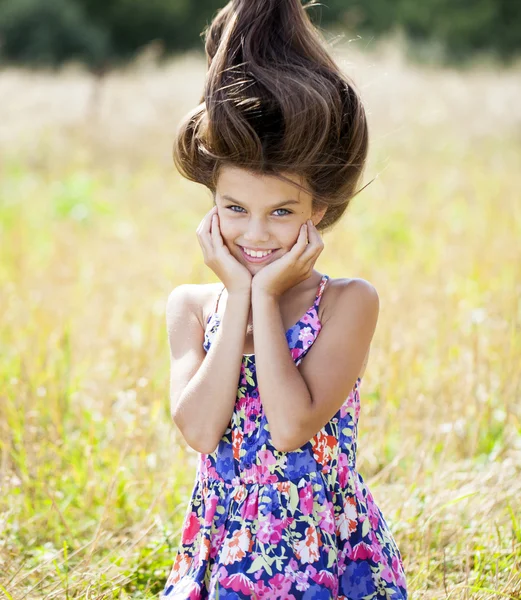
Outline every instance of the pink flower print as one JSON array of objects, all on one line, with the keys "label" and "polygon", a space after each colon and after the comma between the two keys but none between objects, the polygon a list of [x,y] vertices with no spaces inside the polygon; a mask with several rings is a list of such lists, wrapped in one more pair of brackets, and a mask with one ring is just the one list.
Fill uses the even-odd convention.
[{"label": "pink flower print", "polygon": [[395,577],[390,567],[386,564],[385,565],[380,574],[383,579],[388,583],[392,583],[395,581]]},{"label": "pink flower print", "polygon": [[272,590],[272,594],[269,598],[285,600],[290,597],[291,581],[286,580],[282,574],[279,573],[269,580],[269,584]]},{"label": "pink flower print", "polygon": [[213,520],[216,510],[217,505],[219,500],[215,493],[210,492],[204,500],[205,507],[204,524],[206,526],[210,526]]},{"label": "pink flower print", "polygon": [[291,348],[291,353],[292,357],[294,360],[298,358],[300,353],[301,353],[301,349],[299,348]]},{"label": "pink flower print", "polygon": [[212,464],[212,461],[208,457],[208,455],[201,455],[202,459],[201,466],[202,474],[207,476],[208,478],[223,481],[222,477],[218,474],[215,468]]},{"label": "pink flower print", "polygon": [[[292,582],[296,581],[297,577],[301,572],[299,568],[298,562],[292,557],[289,562],[285,567],[285,576],[288,580]],[[284,528],[288,527],[288,522],[292,522],[294,519],[286,519],[284,522]]]},{"label": "pink flower print", "polygon": [[303,488],[299,489],[299,506],[302,513],[307,516],[312,513],[313,507],[313,491],[311,482],[307,482]]},{"label": "pink flower print", "polygon": [[249,414],[245,414],[245,420],[244,424],[243,429],[245,435],[249,435],[250,434],[257,429],[257,424],[253,421],[249,419]]},{"label": "pink flower print", "polygon": [[307,313],[308,318],[305,322],[311,326],[317,332],[320,328],[320,322],[318,318],[318,313],[315,309],[311,313]]},{"label": "pink flower print", "polygon": [[310,346],[313,342],[314,336],[311,327],[304,327],[300,330],[299,335],[299,340],[303,342],[303,347]]},{"label": "pink flower print", "polygon": [[227,590],[230,589],[244,596],[250,596],[254,589],[254,585],[246,574],[242,573],[234,573],[222,579],[221,582],[222,584]]},{"label": "pink flower print", "polygon": [[374,530],[369,531],[369,537],[371,542],[371,546],[373,553],[373,560],[378,563],[384,562],[385,558],[383,552],[383,547],[378,539]]},{"label": "pink flower print", "polygon": [[402,562],[397,555],[393,555],[392,560],[392,567],[396,577],[396,583],[401,586],[405,587],[406,583]]},{"label": "pink flower print", "polygon": [[261,579],[254,584],[254,597],[261,599],[267,598],[266,599],[270,598],[270,595],[273,591],[265,584],[264,580]]},{"label": "pink flower print", "polygon": [[254,488],[247,497],[245,502],[241,506],[241,520],[252,520],[257,519],[258,515],[258,488]]},{"label": "pink flower print", "polygon": [[364,560],[373,558],[373,552],[371,546],[364,542],[360,542],[354,546],[350,558],[353,560]]},{"label": "pink flower print", "polygon": [[318,512],[320,518],[319,525],[322,530],[326,532],[331,534],[335,533],[336,526],[334,518],[334,507],[332,502],[327,501],[325,505],[323,506],[323,510]]},{"label": "pink flower print", "polygon": [[277,483],[278,477],[276,474],[271,474],[267,468],[263,467],[259,467],[259,483],[262,485]]},{"label": "pink flower print", "polygon": [[225,523],[222,523],[217,529],[215,534],[211,538],[210,558],[214,559],[220,550],[222,545],[222,542],[226,534]]},{"label": "pink flower print", "polygon": [[182,537],[182,545],[188,545],[192,544],[195,538],[200,530],[200,524],[198,516],[195,512],[191,512],[187,519],[185,521],[183,526]]},{"label": "pink flower print", "polygon": [[314,582],[326,587],[331,590],[335,589],[336,585],[338,582],[338,577],[332,572],[322,569],[315,574],[312,578]]},{"label": "pink flower print", "polygon": [[269,466],[277,463],[277,461],[275,457],[271,451],[269,450],[261,450],[263,451],[259,451],[257,455],[261,464],[264,466]]},{"label": "pink flower print", "polygon": [[257,536],[262,543],[277,544],[282,540],[282,520],[277,519],[270,513],[267,518],[260,521]]},{"label": "pink flower print", "polygon": [[307,313],[301,318],[300,322],[303,323],[308,324],[312,322],[312,318],[309,313]]},{"label": "pink flower print", "polygon": [[347,456],[343,453],[339,453],[338,458],[338,475],[339,483],[341,488],[346,488],[349,476],[349,469],[348,460]]},{"label": "pink flower print", "polygon": [[369,492],[368,491],[367,502],[367,509],[369,518],[371,525],[374,529],[377,529],[380,521],[380,514],[377,506]]}]

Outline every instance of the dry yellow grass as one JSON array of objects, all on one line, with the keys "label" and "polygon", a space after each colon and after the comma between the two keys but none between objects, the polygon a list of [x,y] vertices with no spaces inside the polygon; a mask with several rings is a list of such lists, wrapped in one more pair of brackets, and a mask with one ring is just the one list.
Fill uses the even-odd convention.
[{"label": "dry yellow grass", "polygon": [[[144,64],[110,75],[94,102],[90,77],[75,68],[56,75],[7,70],[0,74],[0,305],[3,311],[0,344],[0,589],[7,598],[147,598],[160,591],[170,567],[194,473],[196,454],[183,445],[169,418],[167,342],[164,321],[165,301],[172,287],[182,282],[216,281],[202,262],[194,230],[211,203],[206,191],[177,177],[170,159],[171,140],[180,116],[200,98],[205,62],[193,55],[159,68]],[[467,73],[412,67],[390,46],[368,54],[337,48],[337,55],[360,88],[369,111],[372,144],[366,178],[379,177],[356,198],[347,216],[325,239],[325,249],[316,267],[334,277],[364,277],[376,285],[381,301],[380,317],[362,390],[358,465],[390,524],[404,556],[412,599],[521,598],[521,137],[520,68],[506,71],[478,66]]]}]

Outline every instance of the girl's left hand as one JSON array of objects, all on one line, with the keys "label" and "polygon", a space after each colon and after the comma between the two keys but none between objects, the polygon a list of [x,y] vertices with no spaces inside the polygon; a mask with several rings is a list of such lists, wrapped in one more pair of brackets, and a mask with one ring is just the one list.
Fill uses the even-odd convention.
[{"label": "girl's left hand", "polygon": [[266,266],[253,276],[252,283],[252,294],[260,292],[275,297],[279,297],[287,290],[308,278],[312,275],[314,265],[324,247],[323,241],[311,220],[302,225],[296,242],[292,249],[280,258]]}]

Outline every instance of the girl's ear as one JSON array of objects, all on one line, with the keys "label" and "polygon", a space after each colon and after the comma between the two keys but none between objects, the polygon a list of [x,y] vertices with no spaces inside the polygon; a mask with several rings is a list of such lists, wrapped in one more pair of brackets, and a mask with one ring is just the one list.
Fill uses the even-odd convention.
[{"label": "girl's ear", "polygon": [[326,204],[323,208],[317,209],[317,210],[313,212],[311,219],[315,227],[319,224],[322,219],[327,211],[328,207]]}]

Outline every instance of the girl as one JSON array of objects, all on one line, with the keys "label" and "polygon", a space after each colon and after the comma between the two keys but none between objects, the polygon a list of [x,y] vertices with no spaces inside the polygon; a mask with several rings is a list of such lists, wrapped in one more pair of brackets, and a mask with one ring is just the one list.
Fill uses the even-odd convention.
[{"label": "girl", "polygon": [[400,600],[408,598],[401,556],[392,535],[366,484],[355,468],[359,391],[379,313],[378,295],[372,284],[362,279],[334,279],[313,269],[324,246],[320,234],[339,220],[355,194],[365,163],[369,143],[365,113],[357,93],[330,56],[298,0],[233,0],[220,11],[205,34],[208,70],[202,102],[181,123],[173,155],[181,174],[210,188],[214,205],[196,230],[205,262],[222,283],[178,286],[168,297],[167,322],[171,355],[171,415],[189,445],[200,453],[196,479],[184,523],[181,544],[161,597],[169,600],[210,599]]}]

